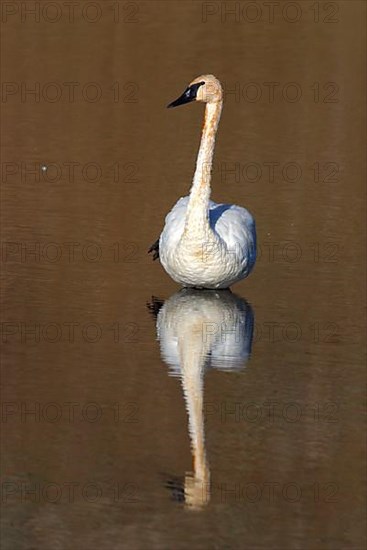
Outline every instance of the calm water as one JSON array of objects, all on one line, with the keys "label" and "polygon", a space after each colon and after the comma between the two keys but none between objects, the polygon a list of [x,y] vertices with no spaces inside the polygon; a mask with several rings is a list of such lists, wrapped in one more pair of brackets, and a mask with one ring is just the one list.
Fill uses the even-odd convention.
[{"label": "calm water", "polygon": [[[105,2],[77,6],[73,18],[62,3],[40,3],[40,14],[30,15],[19,3],[9,2],[3,11],[2,122],[3,423],[3,549],[266,549],[364,549],[363,389],[365,380],[362,300],[364,240],[362,220],[365,183],[363,172],[363,2],[297,2],[287,9],[284,2],[271,14],[263,1],[256,9],[247,2]],[[212,199],[245,205],[257,219],[259,258],[253,274],[228,292],[183,292],[145,252],[161,231],[164,217],[178,198],[187,194],[193,172],[203,114],[202,106],[190,105],[168,112],[164,106],[177,97],[194,77],[212,71],[225,85],[225,102],[216,147]]]}]

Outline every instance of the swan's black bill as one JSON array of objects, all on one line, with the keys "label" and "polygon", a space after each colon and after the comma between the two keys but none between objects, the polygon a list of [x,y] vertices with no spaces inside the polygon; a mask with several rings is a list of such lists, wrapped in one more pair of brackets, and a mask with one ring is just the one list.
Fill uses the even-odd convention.
[{"label": "swan's black bill", "polygon": [[193,101],[196,100],[197,94],[197,92],[200,86],[204,85],[206,83],[203,81],[189,86],[181,96],[172,102],[166,108],[170,108],[185,104]]}]

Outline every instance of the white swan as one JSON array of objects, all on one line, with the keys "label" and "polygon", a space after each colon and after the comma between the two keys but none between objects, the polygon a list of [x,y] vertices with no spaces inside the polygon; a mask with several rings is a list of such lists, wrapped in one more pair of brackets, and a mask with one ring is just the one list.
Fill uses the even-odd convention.
[{"label": "white swan", "polygon": [[193,473],[186,473],[184,487],[185,501],[187,505],[198,509],[208,503],[210,496],[210,472],[205,449],[204,419],[203,402],[205,369],[212,367],[225,371],[239,370],[245,366],[250,355],[253,334],[254,316],[251,306],[247,302],[228,291],[219,292],[183,289],[165,301],[157,316],[157,334],[160,344],[162,358],[169,366],[171,375],[180,376],[187,408],[193,459]]},{"label": "white swan", "polygon": [[158,240],[148,251],[154,253],[153,259],[159,258],[166,272],[177,282],[184,286],[190,287],[214,289],[226,288],[247,276],[253,268],[256,258],[256,234],[254,218],[246,209],[235,205],[217,204],[210,200],[210,182],[216,132],[221,114],[223,99],[221,83],[212,75],[203,75],[192,81],[182,95],[167,106],[173,107],[193,101],[201,101],[206,103],[204,124],[193,182],[189,196],[180,199],[166,217],[165,226]]}]

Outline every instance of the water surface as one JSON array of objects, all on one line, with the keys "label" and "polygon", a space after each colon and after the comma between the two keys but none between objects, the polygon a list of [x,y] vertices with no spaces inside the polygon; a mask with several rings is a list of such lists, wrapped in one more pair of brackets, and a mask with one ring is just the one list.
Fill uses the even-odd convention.
[{"label": "water surface", "polygon": [[[363,486],[362,390],[364,386],[362,285],[364,248],[361,196],[364,192],[361,82],[364,6],[363,2],[295,2],[302,13],[275,11],[273,22],[263,1],[259,19],[239,1],[232,16],[225,11],[225,2],[158,2],[118,3],[100,2],[101,17],[93,24],[93,12],[76,12],[72,22],[65,12],[52,24],[53,14],[41,13],[39,23],[21,13],[3,15],[3,51],[2,154],[3,394],[3,547],[8,549],[91,548],[167,549],[362,549],[365,505]],[[189,192],[203,115],[202,105],[192,105],[166,111],[165,106],[182,92],[188,82],[201,73],[214,73],[225,86],[225,101],[215,156],[212,199],[246,206],[256,218],[260,256],[251,276],[234,287],[233,294],[186,295],[145,252],[161,231],[164,217],[178,198]]]}]

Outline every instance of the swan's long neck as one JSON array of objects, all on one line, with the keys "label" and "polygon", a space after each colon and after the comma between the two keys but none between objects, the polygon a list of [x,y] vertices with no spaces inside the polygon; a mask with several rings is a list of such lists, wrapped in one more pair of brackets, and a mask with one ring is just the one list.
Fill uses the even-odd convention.
[{"label": "swan's long neck", "polygon": [[222,106],[222,101],[206,104],[204,123],[201,140],[192,187],[191,188],[185,223],[185,234],[192,236],[196,235],[200,238],[210,232],[209,217],[209,203],[211,187],[210,187],[213,158],[216,134],[221,114]]}]

